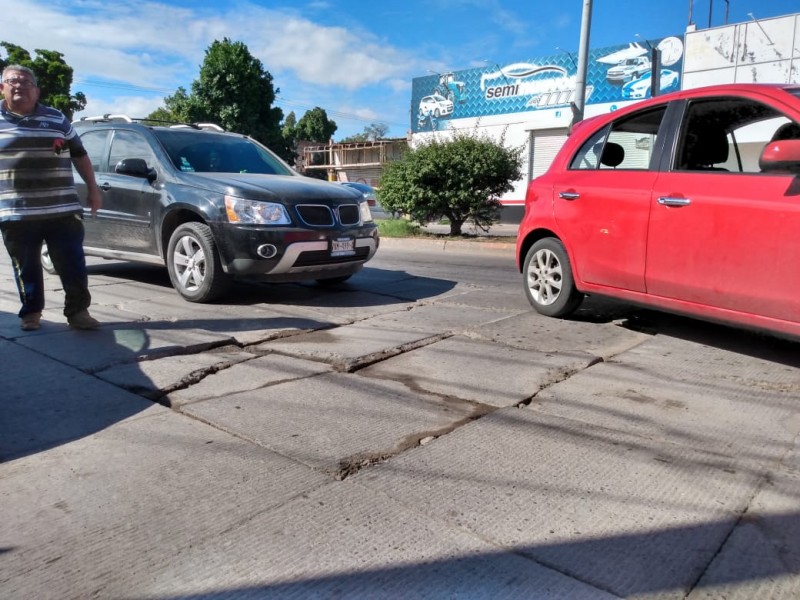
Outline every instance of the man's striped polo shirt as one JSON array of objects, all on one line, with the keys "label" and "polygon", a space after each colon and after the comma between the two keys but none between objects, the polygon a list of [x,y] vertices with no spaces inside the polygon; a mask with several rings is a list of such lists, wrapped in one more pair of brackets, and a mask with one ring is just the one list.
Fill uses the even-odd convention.
[{"label": "man's striped polo shirt", "polygon": [[38,103],[32,115],[20,116],[7,109],[5,101],[0,103],[0,221],[12,221],[78,214],[82,212],[75,187],[72,169],[71,157],[85,156],[86,152],[77,134],[63,113],[55,109]]}]

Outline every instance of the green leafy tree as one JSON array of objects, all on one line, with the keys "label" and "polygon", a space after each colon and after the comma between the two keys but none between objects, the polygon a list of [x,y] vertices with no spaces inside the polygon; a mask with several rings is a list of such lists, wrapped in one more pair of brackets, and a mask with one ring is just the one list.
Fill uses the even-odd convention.
[{"label": "green leafy tree", "polygon": [[297,124],[296,131],[296,138],[299,140],[326,143],[331,139],[337,128],[335,121],[329,119],[325,110],[319,107],[306,112]]},{"label": "green leafy tree", "polygon": [[284,145],[291,154],[289,162],[294,165],[298,154],[297,149],[297,122],[295,114],[292,110],[284,119],[281,132]]},{"label": "green leafy tree", "polygon": [[297,137],[297,120],[294,111],[291,111],[286,117],[283,122],[282,131],[282,135],[286,143],[293,147],[295,146]]},{"label": "green leafy tree", "polygon": [[16,45],[6,42],[0,42],[7,54],[6,59],[0,58],[0,71],[10,64],[17,64],[31,68],[36,75],[39,87],[41,91],[40,99],[42,103],[56,108],[63,112],[71,120],[74,113],[83,110],[86,105],[86,96],[81,92],[77,92],[73,95],[70,91],[73,78],[73,70],[64,60],[63,54],[55,51],[35,49],[35,58],[26,50]]},{"label": "green leafy tree", "polygon": [[455,132],[452,139],[444,140],[434,138],[415,149],[407,151],[400,160],[388,164],[381,178],[381,187],[378,193],[379,200],[385,209],[406,213],[420,223],[427,223],[445,217],[449,220],[451,237],[461,235],[463,223],[470,221],[485,231],[498,220],[500,205],[498,197],[513,188],[513,182],[521,178],[522,148],[507,148],[504,143],[504,135],[499,141],[462,132]]},{"label": "green leafy tree", "polygon": [[272,106],[279,90],[274,88],[272,75],[265,70],[261,61],[251,55],[245,44],[225,38],[221,41],[215,40],[206,51],[205,58],[198,78],[193,82],[189,93],[183,88],[179,88],[174,95],[165,98],[166,109],[180,120],[187,122],[215,122],[227,130],[248,135],[266,145],[286,159],[291,159],[291,151],[285,143],[281,131],[282,109]]},{"label": "green leafy tree", "polygon": [[145,119],[144,122],[150,125],[156,125],[168,123],[175,123],[181,120],[171,111],[164,107],[161,107],[150,113]]}]

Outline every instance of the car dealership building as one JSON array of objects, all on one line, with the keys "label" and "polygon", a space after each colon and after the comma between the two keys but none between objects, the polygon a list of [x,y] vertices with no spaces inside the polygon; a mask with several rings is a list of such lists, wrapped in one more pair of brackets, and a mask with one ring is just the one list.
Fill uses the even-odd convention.
[{"label": "car dealership building", "polygon": [[[577,54],[561,52],[525,61],[503,65],[491,65],[415,78],[412,83],[411,114],[411,145],[415,146],[434,136],[446,136],[457,130],[469,130],[503,141],[506,145],[524,148],[523,177],[500,199],[503,206],[502,222],[516,223],[522,219],[527,182],[545,172],[566,139],[573,116],[572,104],[575,100],[578,60]],[[657,93],[724,83],[800,83],[800,13],[700,30],[691,27],[683,34],[590,50],[586,67],[584,118],[600,115],[652,95],[653,59],[657,50],[658,72]]]}]

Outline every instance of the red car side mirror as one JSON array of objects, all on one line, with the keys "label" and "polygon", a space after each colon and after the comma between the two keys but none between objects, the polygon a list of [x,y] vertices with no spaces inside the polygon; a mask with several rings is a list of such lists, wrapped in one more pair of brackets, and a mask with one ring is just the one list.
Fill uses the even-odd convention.
[{"label": "red car side mirror", "polygon": [[781,140],[768,143],[764,148],[759,158],[759,166],[762,171],[767,172],[771,172],[782,171],[791,173],[800,174],[800,139],[796,140]]}]

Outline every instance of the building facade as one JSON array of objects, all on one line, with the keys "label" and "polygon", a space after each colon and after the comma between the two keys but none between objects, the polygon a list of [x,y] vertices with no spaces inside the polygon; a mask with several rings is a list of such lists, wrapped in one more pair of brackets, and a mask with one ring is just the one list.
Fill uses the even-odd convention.
[{"label": "building facade", "polygon": [[[502,221],[514,223],[521,221],[524,210],[524,200],[528,182],[546,171],[566,139],[572,120],[577,81],[578,55],[564,52],[501,66],[488,64],[482,67],[423,76],[413,79],[411,103],[411,145],[415,146],[434,136],[447,136],[458,130],[472,130],[510,146],[523,148],[523,177],[500,199],[503,206]],[[590,50],[587,63],[584,119],[608,112],[658,93],[722,83],[800,83],[800,18],[797,14],[701,30],[691,28],[684,33],[651,40],[636,40],[620,45]],[[653,85],[654,72],[658,72],[658,81]]]}]

